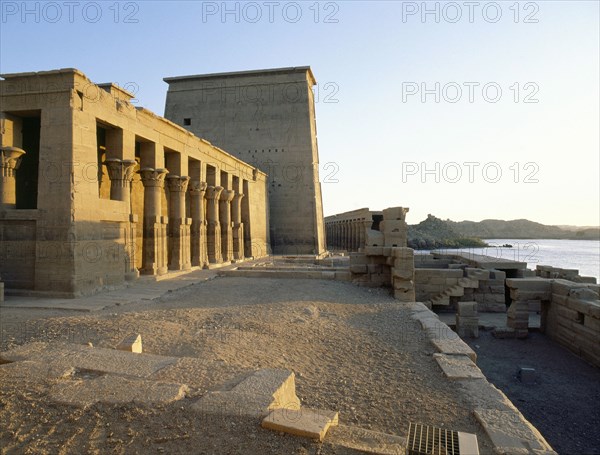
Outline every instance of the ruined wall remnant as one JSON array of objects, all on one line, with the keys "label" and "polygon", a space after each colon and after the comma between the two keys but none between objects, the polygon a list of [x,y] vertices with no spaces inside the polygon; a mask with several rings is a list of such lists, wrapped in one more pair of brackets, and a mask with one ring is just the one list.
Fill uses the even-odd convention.
[{"label": "ruined wall remnant", "polygon": [[551,338],[564,346],[594,365],[600,366],[600,288],[597,284],[587,283],[578,283],[562,279],[555,279],[532,278],[528,279],[506,279],[512,301],[508,314],[507,326],[515,330],[518,337],[526,337],[528,324],[528,306],[533,300],[541,303],[541,331]]},{"label": "ruined wall remnant", "polygon": [[326,228],[328,237],[333,245],[343,248],[358,251],[350,253],[350,265],[351,281],[356,284],[364,286],[378,287],[383,286],[392,288],[396,299],[407,302],[415,302],[415,286],[414,251],[406,247],[407,229],[405,218],[408,208],[399,207],[387,208],[381,212],[375,212],[365,209],[332,216],[326,218]]}]

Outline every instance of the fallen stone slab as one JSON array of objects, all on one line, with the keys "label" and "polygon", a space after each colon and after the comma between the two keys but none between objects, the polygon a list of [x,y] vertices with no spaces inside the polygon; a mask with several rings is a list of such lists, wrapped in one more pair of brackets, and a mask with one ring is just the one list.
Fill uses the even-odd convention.
[{"label": "fallen stone slab", "polygon": [[7,363],[0,365],[0,379],[21,383],[34,383],[45,380],[52,380],[65,378],[71,376],[76,372],[75,368],[68,366],[55,364],[51,364],[33,361],[21,361],[17,362]]},{"label": "fallen stone slab", "polygon": [[279,408],[272,411],[262,421],[261,426],[264,428],[284,432],[290,434],[322,441],[330,427],[338,424],[338,412],[332,411],[313,410],[308,408],[292,409]]},{"label": "fallen stone slab", "polygon": [[534,427],[517,412],[507,411],[502,411],[491,409],[477,409],[473,412],[476,418],[482,426],[494,445],[496,453],[519,454],[528,454],[533,453],[556,454],[551,447],[535,427]]},{"label": "fallen stone slab", "polygon": [[79,370],[87,370],[132,377],[147,378],[163,368],[176,362],[178,358],[153,355],[140,355],[129,352],[102,348],[95,348],[90,346],[65,343],[52,343],[36,342],[20,346],[8,351],[0,353],[0,362],[16,362],[26,360],[66,367],[73,367]]},{"label": "fallen stone slab", "polygon": [[192,407],[196,412],[207,414],[234,415],[238,416],[265,417],[271,410],[283,408],[292,410],[300,408],[300,402],[295,392],[295,375],[292,371],[281,369],[264,369],[256,372],[243,380],[229,391],[218,391],[210,392],[201,397]]},{"label": "fallen stone slab", "polygon": [[49,395],[51,400],[57,403],[84,408],[99,402],[113,404],[133,403],[146,405],[167,404],[184,398],[188,390],[187,385],[171,383],[164,383],[136,378],[129,378],[108,374],[92,379],[68,380],[53,386]]},{"label": "fallen stone slab", "polygon": [[470,379],[485,379],[485,377],[481,371],[468,356],[460,355],[449,355],[436,353],[437,354],[432,355],[442,370],[445,376],[451,380]]},{"label": "fallen stone slab", "polygon": [[435,346],[439,353],[450,355],[463,355],[469,357],[471,361],[475,363],[477,359],[477,355],[462,339],[458,338],[448,339],[433,339],[429,341]]},{"label": "fallen stone slab", "polygon": [[329,430],[326,443],[370,454],[383,455],[405,455],[406,438],[394,435],[363,429],[358,427],[343,425],[341,424]]}]

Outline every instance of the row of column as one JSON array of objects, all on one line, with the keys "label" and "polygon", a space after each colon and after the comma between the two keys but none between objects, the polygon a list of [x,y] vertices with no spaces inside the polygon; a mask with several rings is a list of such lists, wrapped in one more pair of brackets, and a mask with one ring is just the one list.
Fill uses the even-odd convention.
[{"label": "row of column", "polygon": [[371,228],[372,221],[363,219],[351,219],[330,221],[326,221],[326,225],[327,244],[330,249],[336,249],[348,251],[357,251],[365,246],[366,242],[366,231]]},{"label": "row of column", "polygon": [[[205,267],[209,265],[244,259],[244,237],[241,204],[243,194],[217,186],[210,186],[205,182],[185,176],[169,175],[168,169],[142,168],[139,172],[144,189],[144,197],[142,261],[142,274],[162,275],[169,270],[188,270],[193,266]],[[131,160],[110,159],[105,161],[111,183],[111,199],[119,200],[130,203],[130,190],[136,162]],[[162,216],[161,197],[165,187],[169,190],[168,217]],[[186,192],[190,194],[190,214],[186,214]]]}]

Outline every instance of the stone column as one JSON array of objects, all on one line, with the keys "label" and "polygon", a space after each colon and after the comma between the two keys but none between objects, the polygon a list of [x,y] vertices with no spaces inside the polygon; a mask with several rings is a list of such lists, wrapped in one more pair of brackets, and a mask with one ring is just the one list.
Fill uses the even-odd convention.
[{"label": "stone column", "polygon": [[224,189],[220,196],[220,220],[222,240],[221,241],[223,262],[230,262],[233,258],[233,234],[231,218],[231,202],[235,195],[235,191]]},{"label": "stone column", "polygon": [[137,164],[135,160],[123,160],[115,158],[111,158],[104,161],[104,163],[107,167],[107,171],[111,182],[110,195],[111,200],[116,200],[126,202],[129,211],[130,205],[131,183],[136,165]]},{"label": "stone column", "polygon": [[16,209],[16,180],[15,175],[20,165],[22,157],[26,152],[20,148],[14,147],[2,147],[0,150],[0,209]]},{"label": "stone column", "polygon": [[241,204],[244,194],[240,193],[236,193],[233,198],[232,205],[233,238],[233,259],[237,261],[244,259],[244,228],[241,216]]},{"label": "stone column", "polygon": [[186,216],[185,197],[190,178],[187,176],[182,176],[168,175],[166,180],[169,191],[169,236],[170,242],[169,247],[169,269],[174,270],[188,270],[191,268],[190,257],[190,222]]},{"label": "stone column", "polygon": [[139,171],[144,189],[144,209],[143,232],[143,249],[142,274],[161,275],[167,273],[167,247],[165,231],[161,214],[161,195],[163,190],[165,177],[168,172],[166,169],[143,168]]},{"label": "stone column", "polygon": [[196,180],[192,180],[189,185],[190,197],[190,215],[192,220],[191,231],[191,265],[203,267],[208,265],[207,243],[206,240],[207,235],[204,200],[207,187],[207,183]]},{"label": "stone column", "polygon": [[339,221],[336,221],[335,224],[334,229],[335,227],[334,238],[334,245],[336,249],[339,249],[340,230],[340,226]]},{"label": "stone column", "polygon": [[361,220],[358,225],[359,233],[359,248],[364,248],[366,245],[366,231],[371,228],[372,223],[371,221]]},{"label": "stone column", "polygon": [[221,248],[221,230],[219,220],[219,198],[224,188],[220,186],[208,186],[206,192],[207,204],[207,246],[209,262],[212,263],[223,263]]},{"label": "stone column", "polygon": [[350,251],[357,251],[357,237],[358,233],[357,226],[357,222],[356,220],[352,220],[350,221],[351,227],[351,240]]}]

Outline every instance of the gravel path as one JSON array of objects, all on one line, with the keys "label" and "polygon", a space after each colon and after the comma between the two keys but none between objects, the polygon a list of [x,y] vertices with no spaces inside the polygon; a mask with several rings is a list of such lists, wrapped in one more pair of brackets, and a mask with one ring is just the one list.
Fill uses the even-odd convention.
[{"label": "gravel path", "polygon": [[12,321],[2,339],[2,350],[27,341],[67,340],[111,348],[128,333],[141,333],[146,353],[203,359],[203,364],[171,378],[167,369],[161,379],[186,383],[190,386],[190,397],[166,407],[149,409],[132,405],[122,406],[95,405],[86,410],[68,408],[46,402],[44,384],[14,384],[0,375],[0,445],[3,453],[169,453],[311,454],[356,453],[349,450],[263,430],[255,422],[238,418],[212,419],[193,414],[188,408],[194,399],[236,377],[260,368],[288,368],[296,373],[297,393],[305,407],[339,410],[341,423],[404,436],[410,420],[478,434],[482,454],[492,453],[491,445],[467,406],[455,392],[453,384],[444,377],[432,357],[434,350],[402,305],[391,298],[385,290],[373,290],[333,281],[230,278],[219,278],[167,294],[157,301],[116,307],[96,313],[45,318],[36,313],[37,319],[29,319],[25,310],[5,310]]}]

